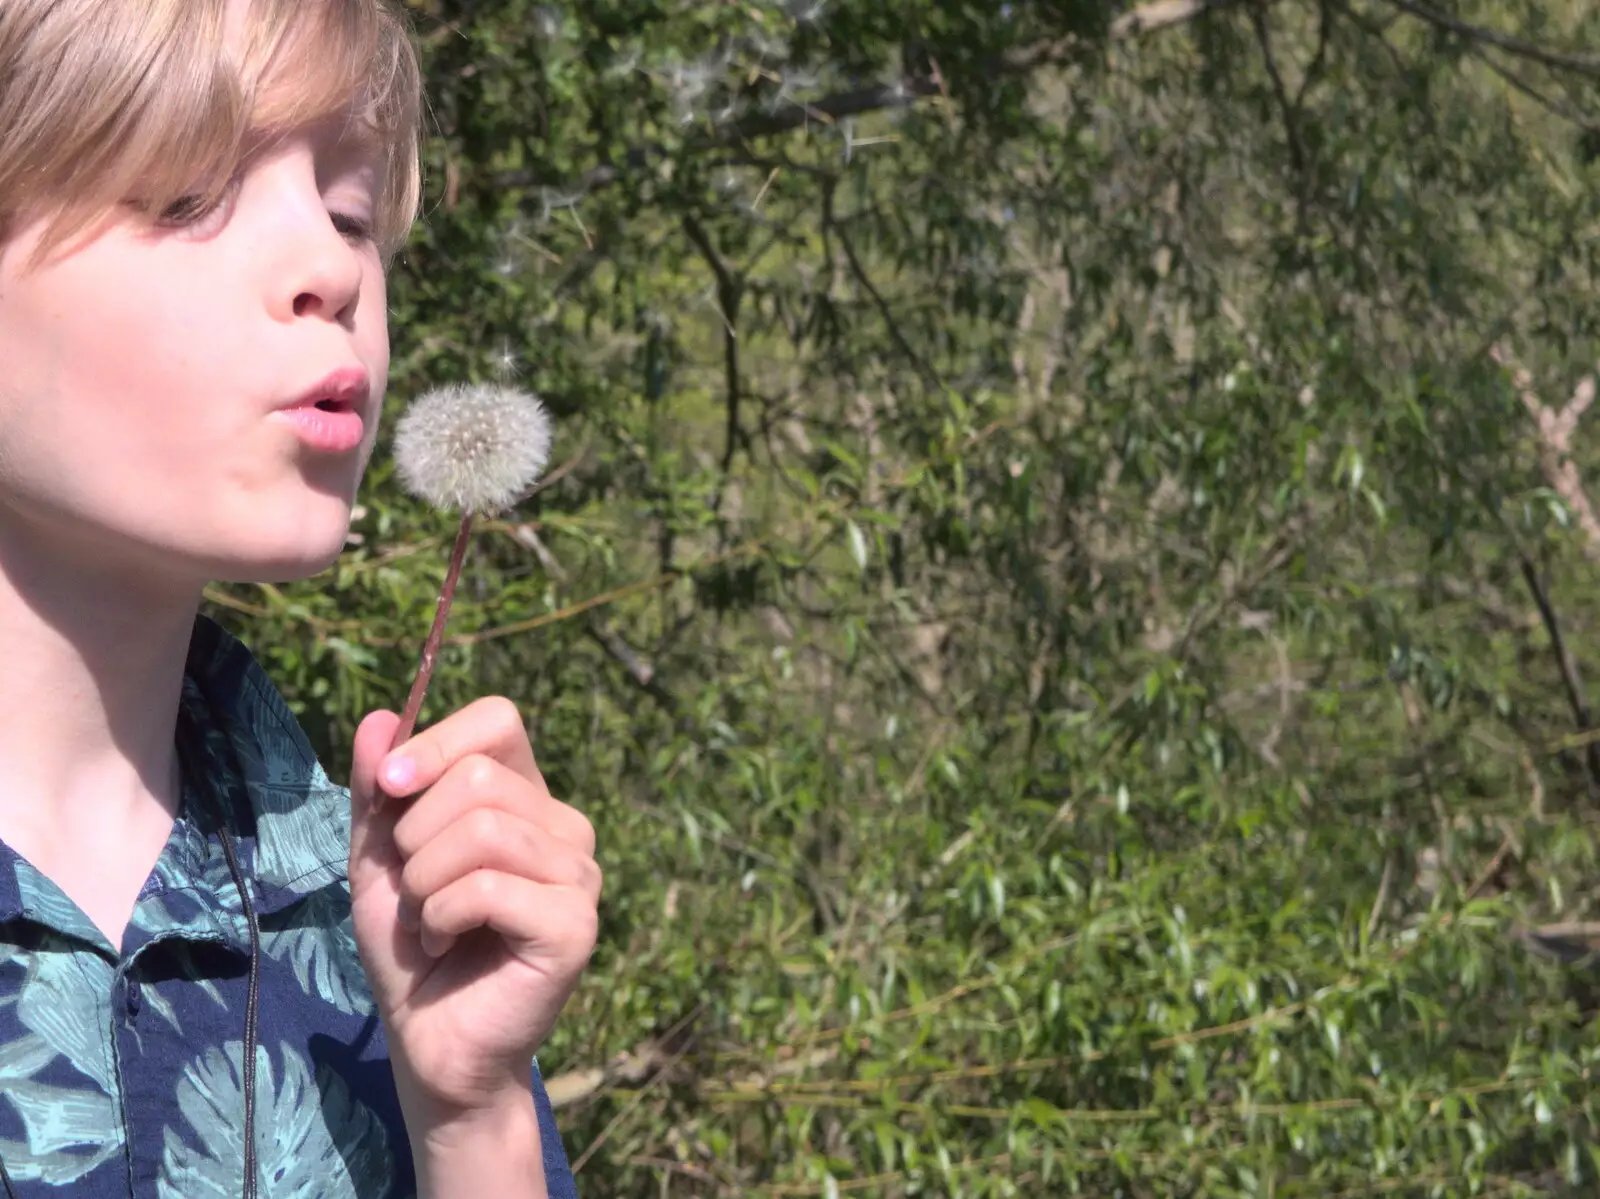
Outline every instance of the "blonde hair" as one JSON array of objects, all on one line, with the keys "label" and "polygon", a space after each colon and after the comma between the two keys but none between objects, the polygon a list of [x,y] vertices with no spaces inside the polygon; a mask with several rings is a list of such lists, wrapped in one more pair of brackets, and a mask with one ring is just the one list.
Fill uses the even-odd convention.
[{"label": "blonde hair", "polygon": [[374,223],[375,239],[387,258],[401,247],[416,216],[420,195],[419,143],[421,106],[420,74],[404,20],[385,0],[250,0],[241,37],[234,39],[226,28],[229,0],[0,0],[0,246],[26,221],[45,220],[38,257],[98,225],[130,200],[155,213],[190,195],[218,203],[255,142],[324,120],[344,120],[348,136],[372,140],[386,163]]}]

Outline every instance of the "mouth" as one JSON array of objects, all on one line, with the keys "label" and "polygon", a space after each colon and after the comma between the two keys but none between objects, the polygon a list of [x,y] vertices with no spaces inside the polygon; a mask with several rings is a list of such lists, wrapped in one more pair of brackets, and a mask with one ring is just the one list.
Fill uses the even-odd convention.
[{"label": "mouth", "polygon": [[345,367],[334,371],[286,406],[287,410],[310,409],[327,413],[362,413],[367,405],[371,388],[370,379],[365,369],[358,367]]},{"label": "mouth", "polygon": [[301,442],[310,450],[326,453],[344,454],[360,448],[364,444],[366,414],[371,399],[371,386],[369,374],[361,367],[347,367],[333,372],[281,409],[276,418],[288,421]]}]

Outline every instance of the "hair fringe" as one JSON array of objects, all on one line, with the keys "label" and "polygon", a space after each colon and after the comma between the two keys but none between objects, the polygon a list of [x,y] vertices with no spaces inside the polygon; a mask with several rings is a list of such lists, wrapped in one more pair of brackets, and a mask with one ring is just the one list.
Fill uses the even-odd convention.
[{"label": "hair fringe", "polygon": [[374,142],[384,154],[386,166],[374,234],[386,258],[402,246],[420,207],[421,78],[405,17],[385,0],[253,0],[244,45],[230,47],[225,26],[227,0],[147,0],[140,4],[85,0],[5,0],[0,6],[0,244],[26,222],[45,221],[37,258],[98,227],[130,201],[156,212],[188,194],[218,201],[253,143],[327,119],[346,118],[350,135]]}]

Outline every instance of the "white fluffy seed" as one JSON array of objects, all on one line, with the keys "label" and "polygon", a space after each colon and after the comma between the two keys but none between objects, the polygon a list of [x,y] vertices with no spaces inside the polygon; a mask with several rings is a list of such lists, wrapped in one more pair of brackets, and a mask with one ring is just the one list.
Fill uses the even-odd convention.
[{"label": "white fluffy seed", "polygon": [[394,443],[394,453],[401,480],[409,492],[437,507],[484,514],[508,507],[537,479],[547,464],[553,436],[548,413],[535,395],[502,385],[454,384],[429,390],[412,402],[398,423]]}]

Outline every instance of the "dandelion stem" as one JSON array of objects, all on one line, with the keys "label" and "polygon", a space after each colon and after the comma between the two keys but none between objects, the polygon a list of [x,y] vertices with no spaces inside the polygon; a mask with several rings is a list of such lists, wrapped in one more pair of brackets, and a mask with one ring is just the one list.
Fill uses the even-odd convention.
[{"label": "dandelion stem", "polygon": [[423,648],[420,664],[391,746],[395,748],[410,739],[431,679],[470,537],[473,514],[470,509],[463,514],[445,579],[442,586],[433,623]]}]

